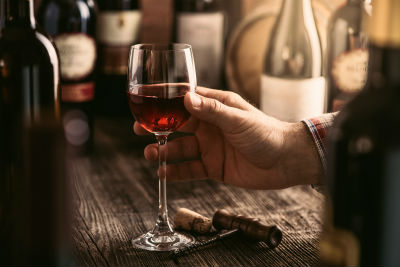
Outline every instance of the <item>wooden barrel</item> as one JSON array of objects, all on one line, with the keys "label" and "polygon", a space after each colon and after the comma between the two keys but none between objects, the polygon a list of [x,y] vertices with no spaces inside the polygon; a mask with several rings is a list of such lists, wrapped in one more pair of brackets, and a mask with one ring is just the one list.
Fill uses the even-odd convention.
[{"label": "wooden barrel", "polygon": [[[282,0],[266,0],[259,6],[242,19],[232,33],[228,41],[225,64],[225,71],[229,89],[238,93],[253,104],[259,107],[260,79],[262,70],[265,51],[267,50],[269,35],[281,7]],[[323,49],[325,52],[327,26],[329,18],[333,11],[343,4],[344,0],[312,0],[312,4]]]}]

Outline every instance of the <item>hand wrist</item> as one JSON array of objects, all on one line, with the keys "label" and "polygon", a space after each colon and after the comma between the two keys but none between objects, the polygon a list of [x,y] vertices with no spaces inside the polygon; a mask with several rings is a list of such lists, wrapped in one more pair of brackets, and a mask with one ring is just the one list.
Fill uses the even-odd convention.
[{"label": "hand wrist", "polygon": [[307,184],[319,184],[323,175],[323,168],[319,158],[317,150],[313,141],[304,123],[299,122],[297,123],[289,123],[286,127],[284,138],[285,139],[284,152],[284,160],[281,166],[282,170],[281,171],[290,185]]}]

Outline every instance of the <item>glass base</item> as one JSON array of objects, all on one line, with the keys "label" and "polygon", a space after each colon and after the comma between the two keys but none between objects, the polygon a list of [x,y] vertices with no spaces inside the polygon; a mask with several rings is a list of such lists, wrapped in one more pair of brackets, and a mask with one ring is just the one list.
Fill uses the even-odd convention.
[{"label": "glass base", "polygon": [[159,234],[154,233],[151,231],[142,235],[137,238],[132,240],[133,246],[137,248],[152,251],[171,251],[176,250],[182,247],[191,244],[196,240],[191,235],[174,232],[170,232]]}]

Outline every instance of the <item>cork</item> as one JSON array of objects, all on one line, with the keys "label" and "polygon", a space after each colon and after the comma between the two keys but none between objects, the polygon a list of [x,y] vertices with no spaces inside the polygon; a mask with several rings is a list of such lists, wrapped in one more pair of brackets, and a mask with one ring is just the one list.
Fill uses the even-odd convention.
[{"label": "cork", "polygon": [[184,208],[180,208],[177,212],[174,219],[175,228],[195,232],[201,234],[205,234],[210,232],[211,231],[212,223],[211,219],[205,217],[200,214],[188,209]]}]

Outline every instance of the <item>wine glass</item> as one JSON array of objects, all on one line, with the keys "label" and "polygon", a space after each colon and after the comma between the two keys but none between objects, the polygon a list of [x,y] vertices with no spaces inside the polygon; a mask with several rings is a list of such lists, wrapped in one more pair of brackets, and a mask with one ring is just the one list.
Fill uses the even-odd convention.
[{"label": "wine glass", "polygon": [[194,241],[193,236],[173,231],[168,218],[166,187],[166,170],[167,138],[169,134],[177,130],[189,119],[190,115],[184,106],[184,96],[187,91],[195,91],[197,85],[195,68],[193,59],[191,46],[186,44],[138,44],[131,47],[129,61],[129,75],[128,98],[131,111],[137,122],[144,128],[155,135],[158,143],[159,165],[159,204],[158,217],[154,229],[134,239],[132,244],[138,248],[154,251],[168,251],[177,249]]}]

